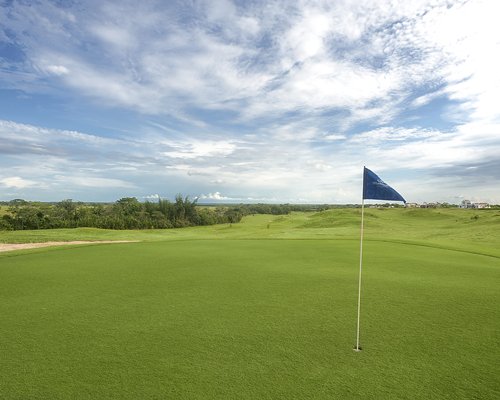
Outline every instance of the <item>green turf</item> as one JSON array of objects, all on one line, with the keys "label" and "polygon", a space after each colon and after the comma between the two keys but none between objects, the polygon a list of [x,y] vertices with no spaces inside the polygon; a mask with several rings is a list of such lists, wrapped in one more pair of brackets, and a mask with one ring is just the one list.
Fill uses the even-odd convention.
[{"label": "green turf", "polygon": [[[411,213],[407,210],[367,210],[361,336],[362,353],[354,352],[356,317],[359,217],[356,209],[322,213],[247,217],[242,224],[171,231],[121,232],[115,237],[144,240],[139,243],[44,249],[0,254],[0,398],[11,399],[279,399],[349,399],[495,399],[499,397],[500,263],[494,243],[499,241],[498,219],[493,211],[473,219],[455,210],[448,212]],[[91,240],[112,234],[107,230],[58,231],[63,239],[86,233]]]}]

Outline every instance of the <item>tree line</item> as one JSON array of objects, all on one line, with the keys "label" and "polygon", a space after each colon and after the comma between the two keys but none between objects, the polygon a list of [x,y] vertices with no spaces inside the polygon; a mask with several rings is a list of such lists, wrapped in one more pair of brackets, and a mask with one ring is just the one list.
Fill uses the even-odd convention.
[{"label": "tree line", "polygon": [[271,214],[278,215],[287,214],[293,211],[303,211],[308,209],[321,210],[328,206],[322,206],[259,204],[249,204],[214,206],[199,206],[196,201],[178,194],[173,202],[161,198],[156,202],[140,202],[134,197],[125,197],[113,203],[108,204],[76,202],[70,199],[55,203],[32,202],[19,199],[4,203],[7,208],[0,220],[0,230],[26,230],[89,227],[108,229],[163,229],[239,222],[243,216],[251,214]]}]

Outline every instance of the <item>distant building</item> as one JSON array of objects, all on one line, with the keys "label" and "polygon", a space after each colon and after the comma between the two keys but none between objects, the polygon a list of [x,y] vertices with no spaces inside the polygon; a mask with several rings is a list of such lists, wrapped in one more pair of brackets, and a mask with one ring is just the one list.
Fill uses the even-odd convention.
[{"label": "distant building", "polygon": [[466,208],[481,209],[490,208],[490,206],[488,203],[484,202],[476,202],[472,203],[471,201],[467,200],[463,200],[461,203],[460,208]]},{"label": "distant building", "polygon": [[472,203],[468,200],[463,200],[460,205],[460,208],[465,208],[463,209],[469,208],[473,208],[472,205]]},{"label": "distant building", "polygon": [[418,208],[419,206],[419,204],[415,203],[406,203],[406,207],[409,208]]}]

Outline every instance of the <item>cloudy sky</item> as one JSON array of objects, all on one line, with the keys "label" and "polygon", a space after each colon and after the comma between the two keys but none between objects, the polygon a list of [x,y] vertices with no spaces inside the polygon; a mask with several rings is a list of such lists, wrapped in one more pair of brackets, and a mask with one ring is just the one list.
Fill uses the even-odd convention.
[{"label": "cloudy sky", "polygon": [[232,1],[228,0],[140,1],[66,0],[42,1],[0,0],[0,200],[19,198],[48,201],[70,198],[85,201],[113,201],[129,195],[142,200],[159,196],[171,199],[178,192],[206,201],[332,203],[360,203],[363,165],[369,167],[411,202],[436,201],[458,203],[464,198],[500,204],[500,2],[496,0],[426,0]]}]

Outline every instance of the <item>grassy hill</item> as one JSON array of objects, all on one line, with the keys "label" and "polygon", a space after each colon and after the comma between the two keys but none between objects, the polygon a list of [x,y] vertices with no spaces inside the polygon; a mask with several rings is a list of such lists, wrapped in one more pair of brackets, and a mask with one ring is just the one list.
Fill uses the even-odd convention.
[{"label": "grassy hill", "polygon": [[500,392],[500,313],[498,307],[500,299],[499,211],[366,209],[361,342],[364,351],[357,353],[352,350],[355,341],[360,209],[342,209],[316,213],[297,213],[285,216],[248,216],[239,224],[157,231],[105,231],[90,229],[0,233],[0,241],[135,239],[144,242],[40,249],[0,254],[0,399],[157,399],[267,399],[497,399]]},{"label": "grassy hill", "polygon": [[[308,239],[334,239],[338,238],[359,240],[361,209],[336,209],[320,212],[295,212],[288,215],[255,215],[244,217],[242,223],[178,229],[122,231],[87,228],[28,231],[0,231],[0,243],[20,243],[29,242],[85,240],[135,240],[150,241],[198,239],[258,238],[287,239],[297,238]],[[428,245],[500,256],[500,210],[428,209],[365,209],[365,240],[383,240]]]}]

